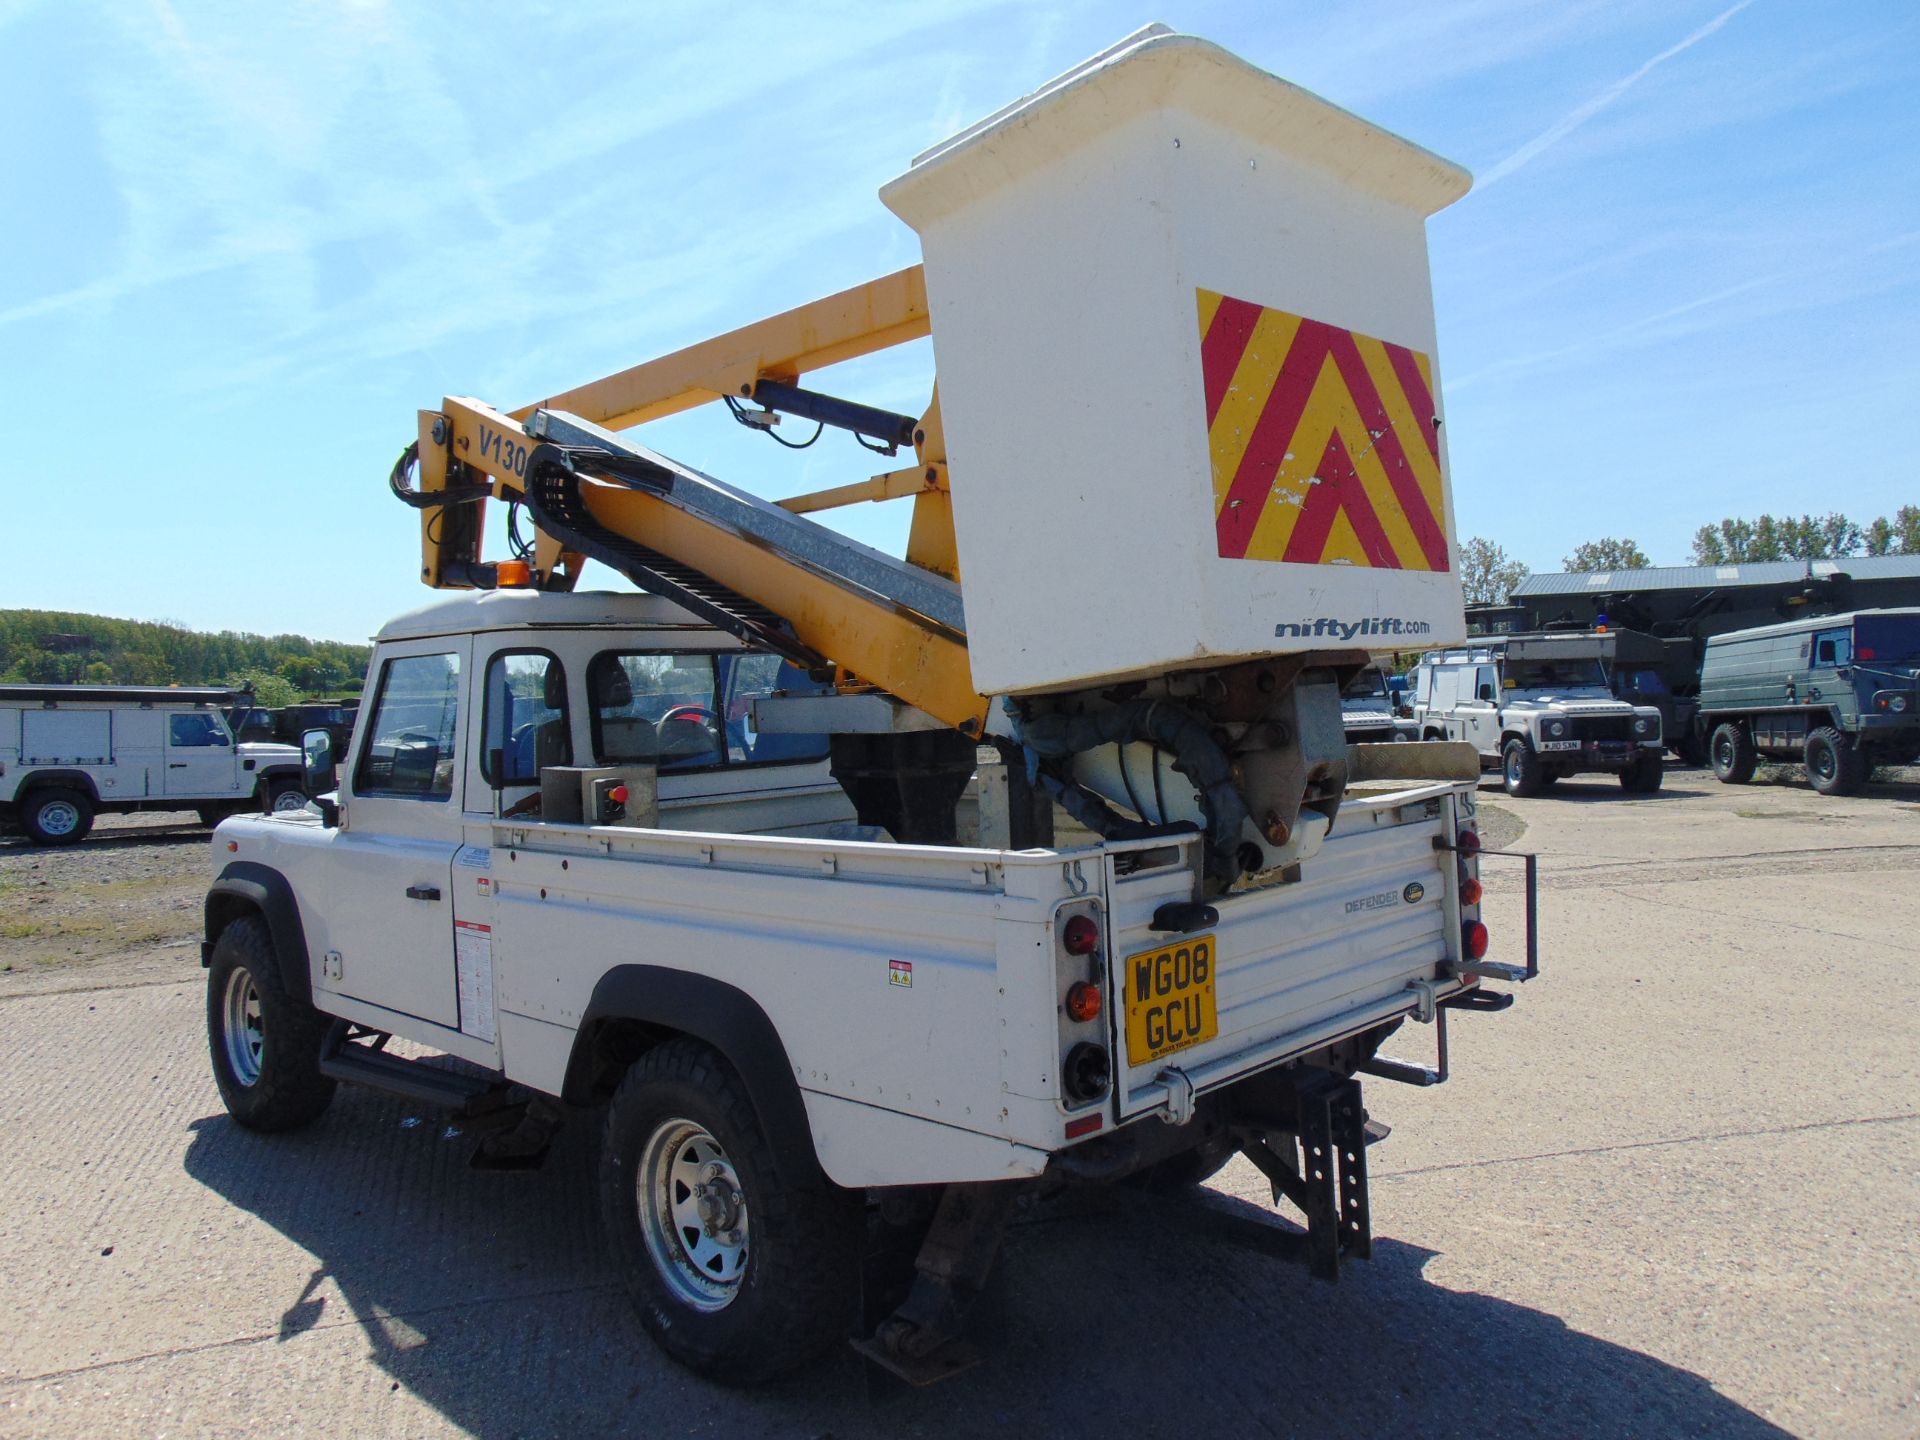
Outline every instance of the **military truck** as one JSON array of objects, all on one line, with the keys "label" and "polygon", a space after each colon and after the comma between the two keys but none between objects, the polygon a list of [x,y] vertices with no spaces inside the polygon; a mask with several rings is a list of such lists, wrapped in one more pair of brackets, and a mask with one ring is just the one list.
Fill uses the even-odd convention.
[{"label": "military truck", "polygon": [[1652,706],[1626,704],[1611,693],[1607,664],[1614,656],[1614,636],[1598,632],[1552,632],[1489,637],[1469,649],[1427,652],[1414,670],[1411,709],[1422,739],[1463,740],[1475,746],[1484,768],[1498,768],[1508,793],[1522,797],[1542,793],[1562,776],[1595,771],[1617,774],[1628,793],[1652,793],[1662,786],[1664,744],[1660,711]]},{"label": "military truck", "polygon": [[1920,607],[1858,611],[1727,633],[1708,639],[1702,674],[1699,717],[1710,736],[1710,759],[1717,778],[1727,784],[1748,783],[1760,761],[1804,762],[1813,789],[1825,795],[1857,792],[1877,765],[1905,765],[1920,760],[1920,692],[1916,692],[1916,670],[1920,665]]}]

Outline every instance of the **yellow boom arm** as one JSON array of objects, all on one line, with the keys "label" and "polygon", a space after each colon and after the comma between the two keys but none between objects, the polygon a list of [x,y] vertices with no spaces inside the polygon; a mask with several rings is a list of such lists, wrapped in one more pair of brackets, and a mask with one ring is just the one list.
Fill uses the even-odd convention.
[{"label": "yellow boom arm", "polygon": [[[526,426],[538,412],[558,412],[614,431],[727,398],[750,400],[764,383],[790,388],[807,372],[925,336],[930,333],[923,273],[917,265],[506,413],[471,398],[448,397],[439,410],[419,412],[419,499],[422,504],[422,580],[437,588],[463,588],[486,582],[480,556],[484,496],[513,503],[527,499],[529,461],[540,441]],[[597,526],[698,573],[784,620],[801,646],[833,664],[842,689],[877,687],[968,733],[981,734],[988,702],[973,689],[963,632],[875,595],[840,583],[641,488],[584,482],[581,496]],[[958,580],[944,442],[936,395],[911,432],[916,464],[863,481],[779,502],[796,515],[863,501],[916,497],[907,560],[932,574]],[[571,589],[585,557],[542,530],[535,537],[530,580],[544,589]],[[431,504],[442,493],[454,503]]]}]

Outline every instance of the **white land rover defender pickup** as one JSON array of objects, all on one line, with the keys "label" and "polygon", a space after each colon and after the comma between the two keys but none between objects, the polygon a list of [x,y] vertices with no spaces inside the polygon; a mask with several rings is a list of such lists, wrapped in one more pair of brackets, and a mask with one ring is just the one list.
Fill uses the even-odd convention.
[{"label": "white land rover defender pickup", "polygon": [[[1371,1246],[1360,1073],[1423,1085],[1445,1079],[1449,1012],[1505,1008],[1480,982],[1534,974],[1530,922],[1524,966],[1486,958],[1472,751],[1458,744],[1347,744],[1339,693],[1396,634],[1449,644],[1465,631],[1438,399],[1425,218],[1468,188],[1464,172],[1204,42],[1153,26],[915,160],[881,195],[920,235],[925,262],[510,412],[461,395],[423,412],[388,484],[418,515],[426,583],[474,591],[394,621],[376,640],[363,708],[338,772],[325,731],[307,733],[315,809],[224,824],[204,931],[211,1062],[230,1113],[260,1130],[310,1122],[345,1080],[456,1110],[489,1164],[536,1162],[556,1126],[598,1111],[604,1246],[656,1342],[701,1373],[740,1383],[794,1367],[843,1336],[894,1373],[931,1381],[967,1361],[962,1325],[1020,1197],[1075,1182],[1195,1183],[1240,1152],[1305,1219],[1294,1248],[1323,1276]],[[631,431],[696,406],[766,433],[785,416],[850,433],[903,468],[774,504],[650,450]],[[925,411],[907,416],[802,386],[807,373],[932,334],[939,373]],[[813,510],[911,497],[905,557],[875,551],[807,518]],[[1435,1029],[1434,1066],[1379,1053],[1407,1020]],[[627,576],[644,594],[575,593],[586,560]],[[482,516],[505,501],[510,558],[485,559]],[[1098,374],[1099,404],[1071,399],[1071,377]]]},{"label": "white land rover defender pickup", "polygon": [[1540,794],[1561,777],[1596,771],[1615,774],[1629,793],[1652,793],[1662,788],[1664,743],[1659,709],[1618,701],[1610,688],[1606,666],[1613,656],[1612,637],[1605,633],[1541,633],[1492,637],[1464,650],[1427,652],[1413,673],[1412,712],[1424,738],[1464,741],[1476,749],[1485,767],[1497,769],[1509,794],[1522,797]]},{"label": "white land rover defender pickup", "polygon": [[0,821],[18,824],[32,840],[45,845],[77,844],[89,834],[97,813],[194,810],[204,824],[245,809],[299,809],[305,806],[300,750],[285,744],[236,742],[221,710],[233,697],[226,689],[97,685],[0,685]]},{"label": "white land rover defender pickup", "polygon": [[[846,1331],[867,1199],[965,1196],[951,1227],[999,1224],[1023,1187],[1138,1175],[1195,1183],[1244,1149],[1307,1214],[1316,1267],[1367,1251],[1368,1212],[1358,1072],[1431,1084],[1441,1073],[1375,1053],[1405,1020],[1444,1024],[1450,1007],[1499,1008],[1475,977],[1514,972],[1486,963],[1472,786],[1457,780],[1355,787],[1296,874],[1205,898],[1197,831],[1055,848],[890,843],[859,826],[829,767],[827,738],[757,729],[756,701],[807,679],[651,596],[496,592],[442,601],[390,624],[377,639],[364,714],[331,799],[318,808],[227,821],[216,832],[205,949],[211,1061],[223,1098],[242,1124],[272,1131],[313,1121],[344,1079],[497,1125],[483,1152],[502,1161],[541,1151],[555,1124],[603,1108],[602,1192],[609,1262],[627,1276],[651,1332],[682,1362],[736,1379],[787,1368]],[[388,1036],[418,1043],[466,1065],[387,1054]],[[317,787],[331,759],[314,731]]]}]

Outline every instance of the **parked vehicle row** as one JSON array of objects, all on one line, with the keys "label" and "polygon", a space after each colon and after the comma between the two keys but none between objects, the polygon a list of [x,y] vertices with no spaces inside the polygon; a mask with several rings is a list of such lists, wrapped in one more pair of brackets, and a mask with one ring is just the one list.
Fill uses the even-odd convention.
[{"label": "parked vehicle row", "polygon": [[241,811],[302,809],[307,803],[297,746],[236,740],[222,709],[232,698],[229,690],[122,686],[0,685],[0,824],[19,825],[35,842],[52,845],[73,844],[87,837],[96,814],[191,809],[208,825]]}]

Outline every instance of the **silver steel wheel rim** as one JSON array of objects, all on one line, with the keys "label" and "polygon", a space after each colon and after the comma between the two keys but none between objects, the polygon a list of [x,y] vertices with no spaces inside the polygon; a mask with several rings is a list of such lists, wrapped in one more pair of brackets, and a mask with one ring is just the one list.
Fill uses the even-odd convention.
[{"label": "silver steel wheel rim", "polygon": [[252,1087],[260,1078],[264,1043],[259,992],[250,971],[242,966],[230,972],[223,1000],[223,1039],[229,1067],[235,1079],[244,1087]]},{"label": "silver steel wheel rim", "polygon": [[675,1297],[698,1311],[719,1311],[735,1300],[745,1276],[750,1243],[747,1199],[732,1162],[715,1138],[696,1122],[677,1118],[660,1123],[649,1139],[635,1177],[637,1211],[650,1260]]},{"label": "silver steel wheel rim", "polygon": [[272,804],[272,812],[277,813],[289,813],[304,810],[308,803],[307,797],[298,791],[286,791],[276,796]]},{"label": "silver steel wheel rim", "polygon": [[1517,786],[1521,777],[1521,764],[1519,755],[1515,752],[1510,751],[1506,758],[1506,773],[1508,784],[1512,786]]},{"label": "silver steel wheel rim", "polygon": [[78,808],[68,801],[51,801],[39,809],[37,817],[39,828],[48,836],[62,836],[70,834],[78,828],[80,817]]}]

